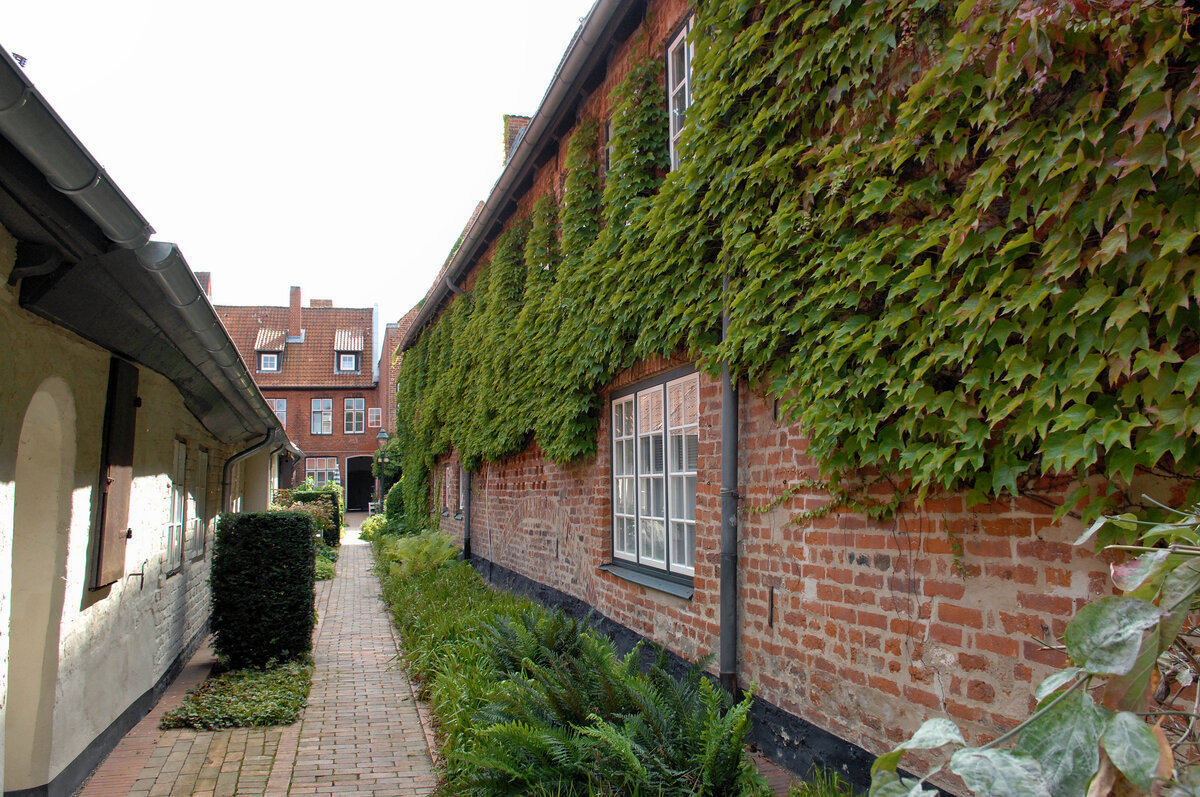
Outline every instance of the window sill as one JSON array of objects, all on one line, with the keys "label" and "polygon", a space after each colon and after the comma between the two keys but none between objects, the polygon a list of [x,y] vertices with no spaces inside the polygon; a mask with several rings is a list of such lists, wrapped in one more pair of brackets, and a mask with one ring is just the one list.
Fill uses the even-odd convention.
[{"label": "window sill", "polygon": [[619,578],[678,597],[689,600],[693,597],[694,591],[693,583],[690,578],[684,581],[669,577],[648,572],[639,568],[635,568],[618,561],[614,561],[600,565],[598,569],[609,573]]},{"label": "window sill", "polygon": [[463,519],[463,515],[461,512],[454,515],[454,520],[458,521],[462,521]]}]

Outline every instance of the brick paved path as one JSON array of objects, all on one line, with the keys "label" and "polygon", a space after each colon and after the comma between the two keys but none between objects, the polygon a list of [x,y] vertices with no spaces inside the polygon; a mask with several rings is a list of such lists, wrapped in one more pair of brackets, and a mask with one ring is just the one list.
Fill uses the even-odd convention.
[{"label": "brick paved path", "polygon": [[334,581],[318,583],[318,623],[314,641],[314,671],[309,703],[300,722],[286,727],[208,732],[156,730],[162,712],[178,703],[188,688],[203,679],[212,663],[211,651],[201,651],[151,714],[127,735],[80,792],[81,797],[217,797],[311,795],[322,797],[351,794],[405,797],[430,794],[436,783],[426,711],[418,705],[406,676],[396,663],[397,649],[390,622],[378,597],[378,583],[372,573],[370,548],[356,538],[360,517],[348,517],[351,529],[343,545]]}]

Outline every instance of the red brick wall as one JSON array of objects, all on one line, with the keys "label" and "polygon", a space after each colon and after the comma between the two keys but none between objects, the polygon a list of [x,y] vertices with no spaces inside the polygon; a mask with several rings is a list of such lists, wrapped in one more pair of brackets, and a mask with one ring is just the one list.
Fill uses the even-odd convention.
[{"label": "red brick wall", "polygon": [[[347,457],[373,454],[380,445],[376,437],[380,428],[367,426],[363,434],[344,434],[344,399],[364,397],[367,421],[371,407],[384,408],[382,386],[374,389],[318,388],[262,388],[263,396],[269,399],[282,398],[287,400],[286,430],[290,439],[309,457],[338,457],[343,484],[347,478]],[[329,435],[312,435],[312,399],[327,398],[332,399],[333,417],[333,433]],[[297,464],[294,474],[297,483],[306,479],[305,464],[303,460]],[[385,415],[383,422],[388,423]]]},{"label": "red brick wall", "polygon": [[[1027,637],[1061,634],[1067,618],[1083,603],[1109,589],[1106,563],[1069,543],[1080,533],[1076,522],[1051,523],[1050,510],[1034,502],[1005,502],[967,509],[961,496],[936,499],[884,522],[846,513],[798,523],[797,512],[825,504],[827,495],[808,489],[769,511],[761,511],[798,479],[817,475],[800,428],[775,422],[771,403],[744,385],[740,392],[739,677],[742,684],[758,683],[760,697],[875,753],[890,748],[928,717],[946,715],[963,725],[971,742],[997,735],[1030,711],[1032,687],[1061,659]],[[535,445],[505,463],[488,465],[474,477],[472,500],[472,553],[592,605],[609,618],[691,660],[718,649],[720,510],[719,383],[702,375],[695,595],[687,601],[626,581],[596,568],[611,560],[608,414],[602,412],[597,458],[566,467],[544,461]],[[666,360],[639,365],[613,383],[617,389],[680,364]],[[451,490],[457,489],[457,462],[452,454],[432,474],[436,490],[446,461],[452,463]],[[462,539],[462,521],[444,516],[441,527]]]},{"label": "red brick wall", "polygon": [[[961,495],[940,498],[881,522],[848,512],[797,523],[797,513],[824,505],[829,496],[810,488],[767,510],[789,487],[818,475],[801,428],[776,422],[772,402],[743,384],[740,394],[739,680],[758,684],[761,698],[874,753],[889,749],[930,716],[947,715],[963,725],[969,741],[981,742],[1005,730],[1030,711],[1032,687],[1061,661],[1028,637],[1059,634],[1076,608],[1109,589],[1106,563],[1071,544],[1079,532],[1076,521],[1052,522],[1050,509],[1024,499],[968,509]],[[688,601],[629,582],[597,568],[612,559],[608,394],[684,363],[680,358],[643,363],[620,376],[604,393],[596,458],[564,467],[543,460],[536,444],[505,462],[487,465],[474,476],[472,500],[472,553],[589,604],[609,618],[691,660],[718,649],[719,632],[720,392],[717,382],[701,374],[701,413],[694,596]],[[636,59],[661,53],[688,13],[686,1],[651,2],[646,24],[615,51],[607,80],[583,105],[581,116],[603,120],[609,112],[608,96]],[[561,190],[567,135],[518,204],[526,211],[542,193]],[[457,460],[453,453],[435,467],[431,481],[436,491],[451,463],[451,491],[457,490]],[[462,524],[451,507],[441,526],[462,540]]]}]

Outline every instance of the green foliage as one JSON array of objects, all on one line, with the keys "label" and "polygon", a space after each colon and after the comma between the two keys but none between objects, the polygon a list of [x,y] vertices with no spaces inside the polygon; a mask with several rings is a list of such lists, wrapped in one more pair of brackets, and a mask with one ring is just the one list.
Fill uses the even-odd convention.
[{"label": "green foliage", "polygon": [[232,728],[284,725],[296,722],[306,704],[311,684],[312,664],[307,658],[258,669],[236,670],[213,676],[189,692],[179,707],[165,713],[160,722],[160,729],[192,728],[199,730],[216,730]]},{"label": "green foliage", "polygon": [[[710,370],[726,358],[738,376],[768,383],[786,416],[801,423],[825,475],[835,483],[869,468],[910,485],[915,492],[967,489],[975,500],[1027,490],[1040,473],[1076,478],[1100,472],[1063,503],[1095,515],[1138,470],[1191,475],[1200,463],[1200,307],[1190,298],[1200,293],[1200,57],[1184,2],[1140,3],[906,0],[878,3],[713,1],[696,5],[694,80],[697,92],[683,132],[681,165],[660,182],[666,155],[662,93],[656,66],[636,66],[619,91],[613,116],[615,155],[599,204],[594,121],[582,122],[572,139],[560,221],[561,268],[538,312],[546,321],[518,367],[528,378],[490,395],[480,390],[498,375],[484,342],[494,339],[483,266],[470,297],[459,297],[406,356],[400,382],[402,439],[412,458],[432,457],[451,444],[478,460],[511,453],[532,427],[545,454],[561,462],[594,453],[598,388],[639,357],[687,352]],[[430,365],[433,337],[453,323],[462,333],[446,336],[464,394],[426,389],[449,376]],[[467,414],[502,418],[502,434],[488,445],[471,433]],[[408,495],[426,507],[426,471]],[[729,335],[718,339],[722,306],[730,311]]]},{"label": "green foliage", "polygon": [[223,514],[218,522],[211,572],[213,645],[217,653],[227,659],[231,668],[261,667],[272,661],[286,662],[309,654],[315,621],[314,602],[314,536],[311,515],[299,512]]},{"label": "green foliage", "polygon": [[403,513],[403,488],[398,481],[387,492],[384,504],[384,511],[387,518],[399,518]]},{"label": "green foliage", "polygon": [[398,437],[392,437],[372,455],[372,474],[374,478],[379,479],[383,495],[386,496],[390,490],[399,480],[401,472],[402,455]]},{"label": "green foliage", "polygon": [[793,784],[788,793],[788,797],[855,797],[856,792],[850,783],[835,770],[819,767],[815,767],[809,774],[804,782]]},{"label": "green foliage", "polygon": [[[415,538],[377,545],[386,596],[405,648],[407,662],[432,704],[442,734],[446,771],[441,793],[459,795],[545,794],[576,795],[766,795],[765,787],[743,747],[749,724],[749,696],[736,705],[702,673],[703,662],[679,680],[668,673],[665,651],[660,651],[646,671],[641,670],[642,648],[618,657],[612,642],[594,632],[587,623],[487,588],[467,563],[414,553],[425,541]],[[425,565],[404,564],[426,556]]]},{"label": "green foliage", "polygon": [[[1014,794],[1108,797],[1159,794],[1190,794],[1199,775],[1200,725],[1193,691],[1200,674],[1194,651],[1196,629],[1184,626],[1200,595],[1200,549],[1191,543],[1200,531],[1200,505],[1160,522],[1140,522],[1125,516],[1100,519],[1077,543],[1082,544],[1109,525],[1139,524],[1140,538],[1166,547],[1113,546],[1109,549],[1139,554],[1136,559],[1113,565],[1113,581],[1123,594],[1101,598],[1081,608],[1066,627],[1062,643],[1069,665],[1045,679],[1035,691],[1036,711],[1018,726],[982,747],[968,747],[955,724],[942,717],[926,721],[913,737],[877,759],[872,770],[872,795],[933,794],[921,784],[944,767],[963,779],[973,793],[986,797]],[[935,750],[952,747],[952,756],[918,781],[900,776],[896,770],[906,752]],[[1000,747],[1015,738],[1014,748]]]},{"label": "green foliage", "polygon": [[315,581],[332,580],[336,574],[336,569],[335,565],[338,558],[338,549],[330,546],[318,539],[315,545]]},{"label": "green foliage", "polygon": [[388,576],[396,578],[405,578],[430,570],[434,570],[457,558],[460,552],[448,535],[435,530],[423,532],[414,536],[396,537],[388,537],[380,539],[376,552],[380,562],[388,564]]},{"label": "green foliage", "polygon": [[334,546],[340,545],[340,537],[344,518],[342,494],[341,488],[334,483],[329,483],[318,489],[306,482],[306,486],[295,488],[277,490],[272,505],[272,509],[287,511],[303,511],[313,516],[315,529],[327,545]]}]

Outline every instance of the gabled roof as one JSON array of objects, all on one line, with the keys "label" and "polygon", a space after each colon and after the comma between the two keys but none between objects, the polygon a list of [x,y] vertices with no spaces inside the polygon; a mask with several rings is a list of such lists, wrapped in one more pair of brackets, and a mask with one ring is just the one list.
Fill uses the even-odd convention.
[{"label": "gabled roof", "polygon": [[[373,349],[374,308],[301,307],[301,327],[305,333],[302,342],[287,339],[290,308],[282,306],[246,306],[216,305],[215,310],[259,386],[264,389],[286,387],[318,387],[372,389],[376,386],[370,359]],[[282,351],[278,372],[258,372],[256,354],[260,351]],[[337,372],[335,366],[336,353],[361,353],[358,373]],[[262,341],[268,341],[279,348],[259,348]]]}]

